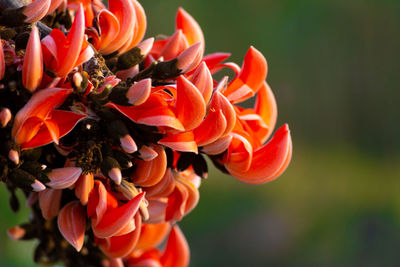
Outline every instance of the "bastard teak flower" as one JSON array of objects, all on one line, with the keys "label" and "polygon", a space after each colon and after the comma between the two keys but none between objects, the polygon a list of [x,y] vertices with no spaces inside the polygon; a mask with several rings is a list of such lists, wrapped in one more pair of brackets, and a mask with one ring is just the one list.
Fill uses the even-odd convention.
[{"label": "bastard teak flower", "polygon": [[[27,223],[9,229],[8,234],[14,240],[37,239],[38,243],[34,253],[34,261],[40,264],[62,263],[66,266],[153,266],[184,267],[189,265],[190,256],[188,244],[177,223],[195,207],[199,200],[199,186],[207,176],[207,156],[217,168],[245,183],[256,184],[269,182],[282,174],[290,162],[292,146],[288,125],[284,125],[274,132],[277,115],[277,108],[274,96],[266,80],[268,68],[264,56],[252,45],[246,52],[241,66],[227,60],[231,54],[225,53],[205,54],[205,39],[198,23],[182,7],[177,10],[174,32],[169,36],[144,38],[147,25],[145,12],[137,0],[109,0],[106,4],[98,0],[36,0],[25,5],[20,1],[0,0],[0,178],[10,193],[10,207],[17,212],[19,205],[15,190],[22,190],[26,197],[26,204],[33,212]],[[215,74],[226,68],[233,70],[234,75],[217,80]],[[253,107],[247,108],[240,103],[250,98],[255,98]]]}]

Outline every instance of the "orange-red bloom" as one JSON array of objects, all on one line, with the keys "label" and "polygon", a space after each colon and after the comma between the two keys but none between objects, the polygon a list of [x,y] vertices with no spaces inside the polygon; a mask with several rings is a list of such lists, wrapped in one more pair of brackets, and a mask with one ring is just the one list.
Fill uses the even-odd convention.
[{"label": "orange-red bloom", "polygon": [[12,135],[16,143],[20,145],[22,149],[32,148],[42,146],[53,142],[58,143],[60,138],[66,135],[79,121],[86,116],[72,112],[61,110],[56,110],[56,108],[62,104],[66,98],[72,91],[71,89],[49,88],[40,91],[33,95],[29,102],[16,114],[12,131]]}]

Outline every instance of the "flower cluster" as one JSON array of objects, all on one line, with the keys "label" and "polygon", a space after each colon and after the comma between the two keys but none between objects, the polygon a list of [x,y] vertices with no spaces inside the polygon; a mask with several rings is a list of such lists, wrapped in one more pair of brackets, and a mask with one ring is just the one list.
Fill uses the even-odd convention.
[{"label": "flower cluster", "polygon": [[[196,21],[183,9],[178,9],[174,34],[167,36],[143,40],[147,25],[144,9],[136,0],[109,0],[107,8],[100,0],[37,0],[26,6],[16,6],[14,1],[1,0],[0,31],[1,38],[0,53],[0,177],[10,192],[10,204],[13,210],[18,210],[18,199],[15,192],[19,187],[25,194],[33,215],[28,223],[11,228],[8,233],[15,240],[35,238],[39,240],[34,257],[35,261],[43,264],[62,262],[67,266],[187,266],[189,262],[189,250],[186,240],[176,223],[195,207],[199,199],[198,189],[202,180],[207,177],[207,166],[204,156],[208,156],[216,167],[245,183],[256,184],[269,182],[277,177],[286,169],[291,157],[292,146],[288,125],[280,127],[268,142],[275,125],[277,114],[275,99],[266,81],[267,63],[262,54],[252,46],[248,49],[241,66],[225,60],[230,56],[226,52],[204,55],[205,43],[202,31]],[[233,70],[234,75],[217,81],[212,76],[226,68]],[[252,97],[256,98],[254,107],[248,109],[238,104]]]}]

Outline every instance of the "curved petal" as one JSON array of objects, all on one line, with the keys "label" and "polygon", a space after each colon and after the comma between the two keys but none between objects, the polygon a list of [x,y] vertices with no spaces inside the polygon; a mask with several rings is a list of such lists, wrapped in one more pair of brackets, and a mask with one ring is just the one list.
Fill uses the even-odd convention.
[{"label": "curved petal", "polygon": [[116,35],[113,41],[112,41],[105,47],[100,51],[103,54],[108,54],[113,52],[117,50],[123,46],[129,39],[131,35],[134,31],[136,20],[136,15],[134,7],[130,0],[114,0],[109,2],[109,9],[115,16],[118,20],[120,25],[120,29],[118,35]]},{"label": "curved petal", "polygon": [[31,32],[27,45],[25,54],[22,72],[22,78],[23,84],[25,88],[32,92],[39,86],[42,79],[43,73],[43,59],[41,45],[38,28],[34,25]]},{"label": "curved petal", "polygon": [[167,243],[166,248],[160,260],[163,267],[186,267],[189,265],[190,255],[189,247],[187,242],[183,234],[178,226],[174,226],[171,231]]},{"label": "curved petal", "polygon": [[61,233],[66,240],[78,251],[80,251],[83,245],[84,241],[84,237],[86,222],[86,217],[83,208],[78,201],[73,201],[64,206],[60,211],[57,219],[58,227]]},{"label": "curved petal", "polygon": [[264,122],[268,127],[268,131],[264,134],[258,134],[258,138],[260,139],[261,143],[264,143],[269,137],[275,127],[276,122],[277,118],[277,106],[275,98],[273,93],[268,84],[264,82],[258,92],[256,100],[254,109],[257,114],[262,118]]},{"label": "curved petal", "polygon": [[82,5],[80,3],[74,21],[68,34],[66,40],[66,44],[63,44],[64,49],[62,52],[58,66],[56,70],[54,70],[55,74],[59,77],[65,77],[74,67],[79,57],[84,39],[85,25],[85,17]]},{"label": "curved petal", "polygon": [[190,46],[196,43],[201,42],[204,50],[204,45],[205,45],[203,33],[199,25],[194,19],[193,17],[186,12],[183,8],[179,8],[176,17],[176,27],[177,31],[178,29],[182,31],[186,38]]},{"label": "curved petal", "polygon": [[189,131],[189,132],[180,133],[167,135],[167,136],[158,141],[158,143],[164,145],[173,149],[173,150],[185,152],[192,152],[197,154],[198,150],[196,142],[194,141],[194,137],[193,132]]},{"label": "curved petal", "polygon": [[147,21],[145,12],[143,8],[138,1],[134,0],[132,0],[132,3],[134,7],[136,16],[136,21],[134,29],[134,34],[133,34],[131,39],[124,47],[120,49],[120,53],[122,53],[128,51],[136,46],[143,38],[145,34],[147,27]]},{"label": "curved petal", "polygon": [[229,85],[228,88],[224,91],[224,95],[226,96],[228,100],[234,103],[240,102],[254,95],[261,86],[266,78],[268,69],[266,60],[262,54],[257,50],[251,46],[246,54],[240,73]]},{"label": "curved petal", "polygon": [[52,111],[64,102],[67,97],[74,90],[70,89],[51,88],[41,90],[33,95],[25,106],[19,111],[15,117],[12,133],[13,137],[14,137],[21,126],[27,118],[35,116],[41,119],[45,119]]},{"label": "curved petal", "polygon": [[117,18],[114,16],[115,15],[106,9],[102,9],[98,14],[97,17],[99,25],[100,33],[100,40],[99,44],[98,44],[94,47],[101,52],[102,49],[107,47],[110,42],[113,41],[116,36],[120,30],[120,25]]},{"label": "curved petal", "polygon": [[157,246],[161,244],[161,243],[165,238],[170,230],[171,226],[170,223],[162,222],[164,223],[150,224],[142,224],[141,232],[139,240],[136,246],[137,249],[142,249],[147,250]]},{"label": "curved petal", "polygon": [[46,220],[50,220],[57,216],[60,208],[60,203],[62,194],[62,190],[57,190],[48,188],[38,193],[39,204],[42,215]]},{"label": "curved petal", "polygon": [[50,6],[51,0],[36,0],[31,3],[23,8],[23,13],[26,17],[25,22],[28,23],[32,23],[41,20],[47,13]]},{"label": "curved petal", "polygon": [[177,118],[180,120],[186,131],[189,131],[200,125],[205,115],[205,105],[204,98],[196,87],[182,75],[177,78],[177,94],[175,107],[176,109]]},{"label": "curved petal", "polygon": [[166,197],[170,194],[171,194],[175,187],[175,180],[171,169],[169,168],[168,168],[165,173],[163,177],[158,183],[153,186],[149,187],[145,189],[146,193],[146,196],[153,199],[162,197]]},{"label": "curved petal", "polygon": [[67,188],[74,184],[78,179],[82,173],[82,169],[77,167],[63,167],[65,168],[60,168],[54,169],[47,175],[50,181],[50,182],[47,183],[48,186],[53,188],[54,189],[62,189]]},{"label": "curved petal", "polygon": [[77,181],[75,187],[75,194],[76,196],[80,201],[82,205],[86,205],[88,202],[89,196],[94,186],[94,178],[93,173],[89,173],[85,174],[82,174]]},{"label": "curved petal", "polygon": [[163,57],[165,61],[166,60],[170,60],[177,57],[180,54],[187,48],[189,47],[188,43],[187,43],[186,39],[181,30],[178,30],[170,37],[160,53],[160,57]]},{"label": "curved petal", "polygon": [[230,168],[225,165],[233,176],[246,183],[256,184],[269,182],[278,177],[288,165],[290,161],[292,150],[292,145],[289,128],[287,124],[286,124],[279,129],[268,143],[254,152],[250,168],[246,171],[242,172],[239,170],[230,170]]},{"label": "curved petal", "polygon": [[161,146],[155,145],[154,149],[158,155],[157,157],[150,161],[146,161],[140,160],[135,161],[136,165],[136,168],[134,172],[131,177],[132,181],[136,184],[143,187],[147,187],[152,186],[158,183],[163,177],[165,173],[167,165],[167,158],[166,154],[164,150]]},{"label": "curved petal", "polygon": [[[79,114],[72,112],[59,110],[55,110],[52,114],[52,119],[44,121],[47,127],[42,127],[32,139],[28,142],[22,144],[21,147],[24,149],[34,148],[48,144],[52,142],[59,143],[55,139],[57,134],[59,138],[61,138],[68,134],[76,125],[80,121],[86,117],[85,115]],[[56,125],[58,128],[57,130],[55,127]],[[51,125],[50,122],[54,122]],[[58,129],[58,133],[53,131],[57,131]]]},{"label": "curved petal", "polygon": [[110,237],[116,234],[122,230],[137,212],[139,208],[140,204],[144,197],[144,193],[141,193],[122,206],[114,209],[107,210],[100,221],[96,225],[92,225],[93,232],[97,238],[105,238]]},{"label": "curved petal", "polygon": [[105,240],[100,241],[102,242],[96,242],[104,253],[109,257],[114,258],[123,257],[129,254],[135,247],[139,239],[141,232],[141,218],[139,214],[135,214],[135,221],[136,229],[124,235],[110,237]]},{"label": "curved petal", "polygon": [[193,84],[200,92],[203,96],[205,104],[206,103],[208,103],[211,97],[213,88],[213,79],[211,75],[210,71],[207,66],[203,61],[193,74],[191,78],[191,81]]}]

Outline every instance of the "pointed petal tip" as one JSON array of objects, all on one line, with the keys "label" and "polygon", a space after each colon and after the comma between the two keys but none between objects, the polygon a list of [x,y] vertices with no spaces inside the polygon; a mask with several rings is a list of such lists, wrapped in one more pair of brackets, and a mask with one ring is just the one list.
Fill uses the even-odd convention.
[{"label": "pointed petal tip", "polygon": [[33,190],[33,191],[38,192],[42,191],[46,189],[45,185],[36,179],[35,180],[33,184],[31,184],[31,186]]},{"label": "pointed petal tip", "polygon": [[121,138],[120,139],[121,146],[124,151],[129,154],[133,153],[137,151],[137,146],[135,142],[132,137],[128,134]]},{"label": "pointed petal tip", "polygon": [[144,103],[149,98],[151,91],[152,84],[152,80],[150,78],[146,78],[135,83],[129,88],[126,94],[129,103],[133,105],[139,105]]},{"label": "pointed petal tip", "polygon": [[122,176],[121,170],[118,168],[112,168],[108,173],[108,175],[114,182],[115,183],[118,185],[120,185],[121,184]]},{"label": "pointed petal tip", "polygon": [[74,201],[69,203],[62,208],[58,216],[57,221],[58,227],[60,231],[63,236],[78,252],[82,249],[84,241],[85,230],[86,222],[86,218],[85,213],[83,208],[78,201]]},{"label": "pointed petal tip", "polygon": [[[0,113],[0,123],[3,128],[7,126],[7,125],[10,121],[12,118],[12,114],[9,108],[3,108]],[[0,48],[1,50],[1,46]],[[1,76],[0,78],[1,80]]]},{"label": "pointed petal tip", "polygon": [[186,73],[191,71],[197,66],[198,66],[202,58],[203,43],[198,42],[189,47],[178,56],[177,60],[178,60],[177,64],[177,68],[183,73]]},{"label": "pointed petal tip", "polygon": [[8,154],[8,158],[16,165],[18,165],[20,161],[19,156],[19,155],[18,151],[17,151],[13,149],[11,149]]},{"label": "pointed petal tip", "polygon": [[43,73],[43,58],[41,45],[39,33],[38,29],[36,25],[34,25],[30,34],[27,45],[25,54],[22,72],[22,76],[23,86],[31,92],[35,91],[40,84],[42,79]]},{"label": "pointed petal tip", "polygon": [[146,56],[149,53],[153,46],[155,38],[153,37],[152,37],[143,41],[139,44],[137,46],[140,50],[142,56]]}]

